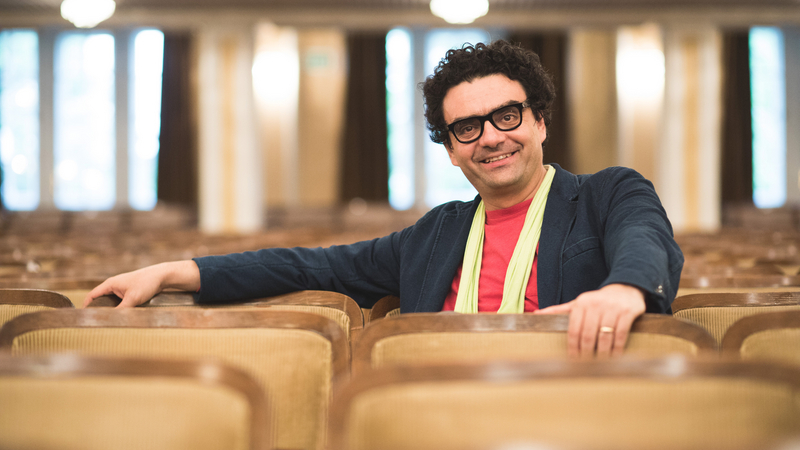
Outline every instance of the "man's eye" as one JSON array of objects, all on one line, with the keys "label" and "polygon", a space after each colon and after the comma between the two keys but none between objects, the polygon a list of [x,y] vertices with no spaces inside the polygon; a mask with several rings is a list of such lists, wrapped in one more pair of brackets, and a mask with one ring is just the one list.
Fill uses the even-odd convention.
[{"label": "man's eye", "polygon": [[474,124],[463,124],[456,128],[458,128],[458,132],[461,134],[465,134],[474,132],[476,128]]},{"label": "man's eye", "polygon": [[505,114],[501,117],[501,121],[508,123],[515,122],[517,119],[517,115],[514,113],[510,112]]}]

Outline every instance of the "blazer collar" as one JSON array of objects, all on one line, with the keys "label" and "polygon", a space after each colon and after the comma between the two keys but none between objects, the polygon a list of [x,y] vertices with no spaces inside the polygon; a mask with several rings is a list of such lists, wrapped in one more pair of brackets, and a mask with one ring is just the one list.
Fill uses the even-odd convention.
[{"label": "blazer collar", "polygon": [[556,164],[550,164],[556,171],[546,203],[538,251],[537,276],[538,299],[540,309],[557,304],[561,298],[562,256],[566,239],[574,221],[579,188],[578,177],[563,169]]}]

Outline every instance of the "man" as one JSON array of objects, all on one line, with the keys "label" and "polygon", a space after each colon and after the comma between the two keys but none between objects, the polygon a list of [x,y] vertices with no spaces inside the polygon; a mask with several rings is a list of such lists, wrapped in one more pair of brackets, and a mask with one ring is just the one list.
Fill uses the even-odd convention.
[{"label": "man", "polygon": [[684,259],[672,236],[672,229],[651,183],[630,169],[610,168],[593,175],[574,176],[555,165],[544,166],[542,146],[546,140],[554,89],[536,54],[502,41],[450,50],[423,87],[428,125],[433,141],[443,143],[453,164],[459,167],[480,195],[472,202],[450,202],[436,207],[407,229],[370,241],[327,248],[270,249],[161,264],[111,278],[90,292],[84,303],[111,292],[123,298],[120,307],[139,305],[167,287],[199,292],[199,302],[208,303],[257,298],[306,289],[334,290],[353,297],[362,307],[369,308],[384,295],[398,295],[402,312],[461,311],[535,312],[542,314],[570,314],[568,337],[570,355],[620,354],[633,321],[644,312],[670,313]]}]

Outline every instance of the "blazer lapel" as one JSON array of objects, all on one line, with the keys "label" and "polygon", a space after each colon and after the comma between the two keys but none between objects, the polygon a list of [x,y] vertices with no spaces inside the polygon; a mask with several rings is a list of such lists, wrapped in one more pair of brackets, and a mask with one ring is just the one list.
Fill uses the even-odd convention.
[{"label": "blazer lapel", "polygon": [[428,270],[425,276],[425,281],[416,304],[413,308],[413,312],[437,312],[441,311],[457,270],[461,266],[472,221],[480,199],[479,195],[468,207],[451,216],[444,217],[437,231],[436,243],[432,251]]},{"label": "blazer lapel", "polygon": [[562,257],[566,239],[574,221],[577,202],[578,185],[576,176],[562,169],[556,164],[550,164],[557,170],[547,200],[539,243],[537,270],[537,281],[539,308],[541,309],[560,303],[562,280]]}]

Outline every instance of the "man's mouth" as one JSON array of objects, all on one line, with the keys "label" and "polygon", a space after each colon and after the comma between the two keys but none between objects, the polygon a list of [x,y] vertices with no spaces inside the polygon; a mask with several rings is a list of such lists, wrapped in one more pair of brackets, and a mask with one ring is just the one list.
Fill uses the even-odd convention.
[{"label": "man's mouth", "polygon": [[481,161],[482,163],[487,164],[502,160],[507,158],[511,156],[517,152],[513,152],[506,154],[497,156],[485,159],[486,160]]}]

